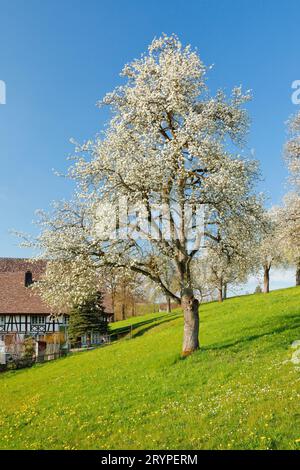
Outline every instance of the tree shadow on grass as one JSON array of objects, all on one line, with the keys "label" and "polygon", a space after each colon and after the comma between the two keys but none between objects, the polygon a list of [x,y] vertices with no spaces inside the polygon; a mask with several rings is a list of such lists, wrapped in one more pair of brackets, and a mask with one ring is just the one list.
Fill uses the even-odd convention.
[{"label": "tree shadow on grass", "polygon": [[160,321],[156,323],[152,323],[152,324],[147,326],[144,328],[143,326],[141,330],[139,330],[135,334],[133,330],[133,336],[134,338],[142,336],[144,334],[154,328],[163,324],[171,322],[177,319],[183,315],[179,314],[176,314],[174,315],[170,315],[168,318],[164,317],[164,320]]},{"label": "tree shadow on grass", "polygon": [[233,347],[241,345],[254,341],[263,337],[270,337],[274,335],[283,333],[298,329],[300,330],[300,314],[294,315],[285,315],[280,317],[279,327],[274,327],[274,323],[270,322],[261,325],[262,332],[258,334],[254,334],[246,335],[237,339],[233,341],[226,341],[221,343],[217,343],[207,346],[201,347],[202,351],[215,351],[229,349]]},{"label": "tree shadow on grass", "polygon": [[[132,336],[135,338],[141,336],[145,333],[153,328],[162,324],[170,322],[178,318],[183,315],[180,313],[173,313],[165,315],[162,315],[158,317],[154,317],[153,319],[146,320],[136,323],[132,325]],[[119,336],[126,335],[130,334],[130,325],[125,327],[121,327],[116,329],[111,332],[114,335]]]}]

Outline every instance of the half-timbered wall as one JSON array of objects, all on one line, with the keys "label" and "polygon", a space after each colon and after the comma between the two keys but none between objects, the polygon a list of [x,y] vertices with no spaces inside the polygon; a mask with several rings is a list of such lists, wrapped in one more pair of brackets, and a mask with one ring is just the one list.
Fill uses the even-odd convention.
[{"label": "half-timbered wall", "polygon": [[60,332],[61,327],[66,327],[68,323],[68,316],[64,315],[56,318],[50,316],[40,315],[0,315],[0,335],[8,333],[31,334],[40,334]]}]

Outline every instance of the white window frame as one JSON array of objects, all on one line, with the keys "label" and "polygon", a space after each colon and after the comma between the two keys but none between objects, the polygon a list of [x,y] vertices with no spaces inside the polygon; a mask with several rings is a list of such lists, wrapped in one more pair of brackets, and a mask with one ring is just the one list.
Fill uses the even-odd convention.
[{"label": "white window frame", "polygon": [[46,317],[42,315],[32,315],[31,318],[31,325],[38,326],[42,326],[46,324]]}]

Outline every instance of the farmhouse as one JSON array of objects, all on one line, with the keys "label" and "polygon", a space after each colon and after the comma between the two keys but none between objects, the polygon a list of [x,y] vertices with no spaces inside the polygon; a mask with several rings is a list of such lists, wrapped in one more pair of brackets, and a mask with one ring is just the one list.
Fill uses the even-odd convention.
[{"label": "farmhouse", "polygon": [[[45,271],[47,262],[43,261],[32,262],[24,259],[6,258],[0,258],[0,341],[4,341],[6,345],[22,341],[27,337],[32,336],[38,341],[53,342],[61,344],[67,342],[69,314],[63,313],[59,316],[53,315],[49,306],[44,303],[39,295],[31,290],[30,287],[35,281],[39,280]],[[106,313],[104,320],[108,322],[113,320],[113,313]],[[92,337],[92,343],[96,343],[100,340],[95,334],[95,338]],[[84,344],[84,337],[82,341]]]}]

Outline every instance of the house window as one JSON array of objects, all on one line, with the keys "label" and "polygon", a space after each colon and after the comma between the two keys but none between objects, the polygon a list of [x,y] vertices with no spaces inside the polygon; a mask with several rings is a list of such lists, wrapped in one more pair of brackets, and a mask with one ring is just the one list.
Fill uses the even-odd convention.
[{"label": "house window", "polygon": [[32,273],[29,271],[28,270],[25,274],[25,287],[28,287],[32,285],[33,284],[33,280]]},{"label": "house window", "polygon": [[92,338],[91,337],[92,341],[91,339],[92,344],[100,344],[101,342],[101,337],[99,333],[95,333],[93,332],[91,336]]},{"label": "house window", "polygon": [[2,327],[5,323],[5,316],[0,316],[0,324]]},{"label": "house window", "polygon": [[31,324],[34,325],[44,325],[45,323],[45,316],[36,315],[31,317]]}]

